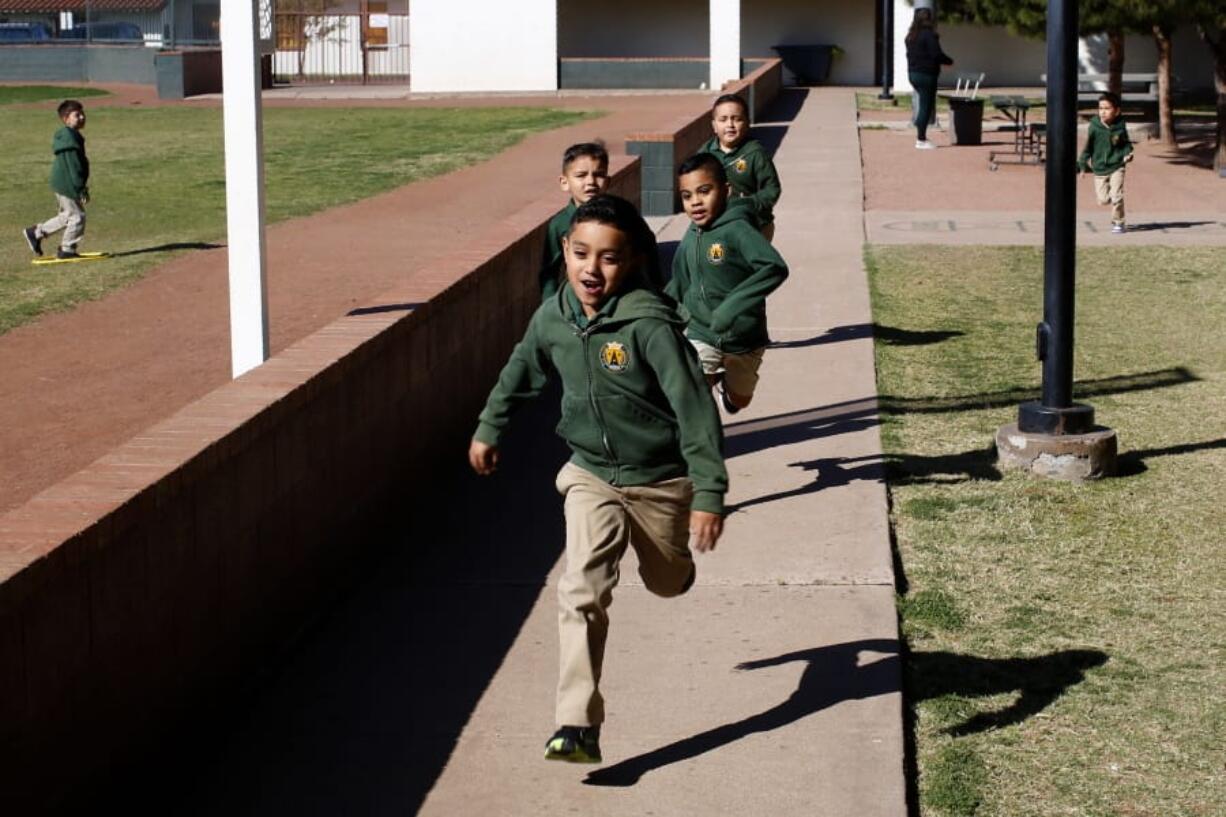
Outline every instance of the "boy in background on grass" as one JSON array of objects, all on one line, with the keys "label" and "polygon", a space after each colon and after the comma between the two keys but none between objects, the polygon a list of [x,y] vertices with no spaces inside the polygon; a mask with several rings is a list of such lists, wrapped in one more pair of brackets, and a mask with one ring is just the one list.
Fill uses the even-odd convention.
[{"label": "boy in background on grass", "polygon": [[712,127],[714,135],[700,150],[717,156],[722,162],[734,196],[747,198],[751,204],[754,217],[769,242],[774,237],[773,208],[781,196],[781,186],[776,168],[759,141],[749,138],[749,110],[744,98],[734,94],[724,94],[717,99],[712,109]]},{"label": "boy in background on grass", "polygon": [[493,473],[499,462],[498,443],[515,409],[540,394],[553,375],[562,383],[562,418],[557,430],[574,453],[558,474],[555,487],[563,497],[566,526],[565,570],[558,584],[560,665],[556,702],[556,732],[547,741],[545,759],[579,762],[600,762],[599,734],[606,712],[599,687],[613,591],[619,580],[619,563],[628,546],[635,549],[646,589],[663,598],[681,595],[693,585],[697,573],[689,545],[701,553],[713,549],[722,532],[727,476],[721,452],[722,432],[717,412],[673,305],[646,284],[644,223],[633,204],[605,194],[577,207],[563,245],[567,283],[537,309],[488,399],[469,449],[470,466],[481,476]]},{"label": "boy in background on grass", "polygon": [[1126,230],[1124,198],[1125,165],[1133,160],[1133,149],[1125,124],[1120,115],[1120,100],[1114,93],[1106,92],[1099,97],[1098,108],[1098,117],[1090,121],[1086,144],[1078,159],[1078,168],[1081,173],[1093,170],[1096,194],[1099,205],[1112,205],[1112,234],[1123,234]]},{"label": "boy in background on grass", "polygon": [[23,235],[32,252],[42,257],[42,239],[64,229],[57,258],[62,259],[79,258],[78,247],[85,230],[85,206],[89,201],[89,162],[86,155],[84,138],[80,132],[85,127],[86,117],[82,103],[70,99],[62,102],[56,110],[63,125],[54,135],[52,142],[53,161],[50,176],[50,186],[55,195],[58,206],[58,214],[44,223],[25,228]]},{"label": "boy in background on grass", "polygon": [[759,231],[753,217],[754,204],[749,198],[730,198],[731,191],[723,163],[711,153],[700,153],[684,161],[677,172],[682,205],[692,222],[673,257],[672,278],[665,291],[689,312],[687,335],[697,351],[709,384],[718,389],[724,410],[733,415],[751,402],[768,342],[765,299],[787,279],[788,267],[775,249]]}]

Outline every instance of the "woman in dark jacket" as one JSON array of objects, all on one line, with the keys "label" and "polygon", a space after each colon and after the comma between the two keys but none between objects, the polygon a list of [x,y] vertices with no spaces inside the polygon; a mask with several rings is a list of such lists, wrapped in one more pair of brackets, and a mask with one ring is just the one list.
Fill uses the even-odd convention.
[{"label": "woman in dark jacket", "polygon": [[927,128],[934,110],[939,73],[942,65],[952,65],[954,61],[941,50],[932,10],[928,8],[917,8],[911,26],[905,40],[909,80],[916,95],[916,105],[917,149],[935,149],[935,145],[927,139]]}]

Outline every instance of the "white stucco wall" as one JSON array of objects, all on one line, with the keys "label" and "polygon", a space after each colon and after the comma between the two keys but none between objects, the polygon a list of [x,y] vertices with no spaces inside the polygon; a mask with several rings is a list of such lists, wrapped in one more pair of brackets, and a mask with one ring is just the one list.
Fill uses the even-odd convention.
[{"label": "white stucco wall", "polygon": [[832,44],[840,46],[845,53],[834,60],[829,83],[834,84],[872,85],[875,79],[876,27],[876,0],[859,0],[855,3],[844,0],[742,0],[742,51],[745,57],[774,56],[771,46],[777,44]]},{"label": "white stucco wall", "polygon": [[414,92],[503,91],[557,90],[557,37],[558,25],[556,0],[412,0],[410,40],[411,82]]},{"label": "white stucco wall", "polygon": [[[707,57],[709,53],[709,0],[620,0],[614,3],[593,3],[588,0],[558,0],[559,51],[562,57],[596,57],[617,58],[640,57]],[[419,0],[414,0],[415,13]]]}]

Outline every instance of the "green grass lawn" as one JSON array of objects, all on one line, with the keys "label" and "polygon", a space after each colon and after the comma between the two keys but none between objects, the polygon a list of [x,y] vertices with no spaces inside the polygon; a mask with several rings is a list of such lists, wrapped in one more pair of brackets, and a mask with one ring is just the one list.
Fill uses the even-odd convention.
[{"label": "green grass lawn", "polygon": [[24,86],[0,86],[0,105],[37,102],[49,100],[61,100],[73,98],[79,99],[110,95],[106,90],[91,88],[37,85],[28,85]]},{"label": "green grass lawn", "polygon": [[[47,186],[51,135],[59,124],[52,110],[19,109],[4,111],[6,161],[0,168],[0,333],[48,311],[66,309],[128,283],[173,255],[177,246],[224,241],[225,227],[221,110],[177,107],[139,109],[102,107],[90,110],[85,132],[91,165],[91,194],[83,250],[105,250],[122,255],[102,262],[35,267],[19,230],[55,215],[55,201]],[[569,124],[589,114],[528,108],[449,109],[265,109],[266,212],[270,223],[357,200],[413,181],[437,175],[489,158],[533,132]],[[54,252],[57,238],[46,240],[44,250]]]},{"label": "green grass lawn", "polygon": [[1120,437],[1122,474],[1094,484],[1074,485],[997,471],[991,446],[996,427],[1015,420],[1017,403],[1036,396],[1041,371],[1033,358],[1033,333],[1042,312],[1042,253],[1040,248],[870,247],[867,251],[876,324],[904,332],[880,332],[876,353],[892,518],[904,577],[898,604],[908,651],[906,677],[922,815],[1201,817],[1226,814],[1226,461],[1226,272],[1220,248],[1088,248],[1078,255],[1077,392]]}]

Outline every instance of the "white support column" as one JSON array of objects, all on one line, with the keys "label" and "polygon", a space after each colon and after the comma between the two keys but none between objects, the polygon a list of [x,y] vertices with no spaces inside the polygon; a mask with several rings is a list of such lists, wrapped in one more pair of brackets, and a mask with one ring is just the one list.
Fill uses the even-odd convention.
[{"label": "white support column", "polygon": [[[893,91],[898,92],[909,93],[912,89],[908,77],[905,39],[913,18],[915,8],[906,0],[894,0],[893,57]],[[920,7],[923,3],[917,2],[916,7]]]},{"label": "white support column", "polygon": [[264,224],[264,183],[262,153],[262,122],[259,54],[256,45],[259,33],[255,0],[221,0],[221,27],[223,70],[223,101],[228,261],[231,329],[232,373],[235,378],[266,361],[269,349]]},{"label": "white support column", "polygon": [[714,91],[718,91],[724,83],[741,77],[741,0],[710,0],[709,11],[710,35],[710,88]]}]

